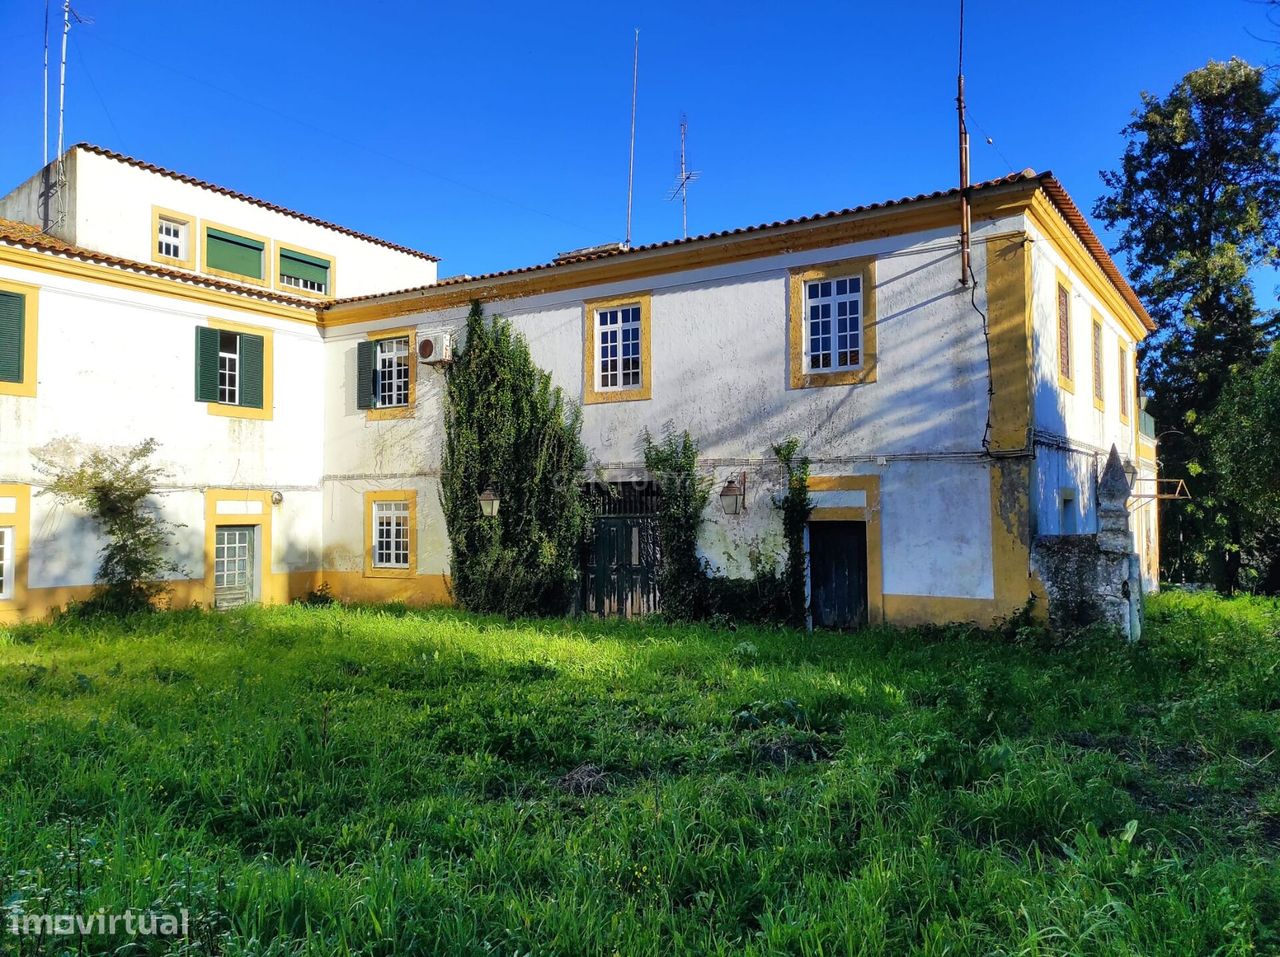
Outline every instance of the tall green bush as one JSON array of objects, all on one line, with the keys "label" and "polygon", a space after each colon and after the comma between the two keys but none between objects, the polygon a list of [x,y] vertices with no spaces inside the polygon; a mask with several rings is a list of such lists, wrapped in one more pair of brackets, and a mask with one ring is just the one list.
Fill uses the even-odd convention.
[{"label": "tall green bush", "polygon": [[47,480],[49,489],[59,500],[79,506],[96,521],[106,541],[101,549],[96,593],[82,608],[91,613],[125,614],[151,610],[168,589],[165,579],[183,574],[183,568],[168,556],[176,524],[167,521],[150,501],[166,473],[150,461],[159,443],[149,438],[128,449],[90,448],[87,452],[62,442],[37,452],[38,469]]},{"label": "tall green bush", "polygon": [[784,576],[788,602],[788,617],[792,624],[804,624],[807,609],[805,596],[807,575],[807,560],[804,542],[805,530],[814,505],[808,491],[809,459],[803,456],[797,457],[799,440],[792,438],[773,447],[774,455],[782,465],[786,475],[786,491],[776,504],[782,514],[784,535],[787,545],[787,554]]},{"label": "tall green bush", "polygon": [[[441,496],[451,548],[452,589],[459,604],[471,610],[517,615],[564,613],[572,603],[587,515],[581,482],[587,459],[580,437],[581,412],[533,361],[526,342],[501,315],[487,321],[479,303],[474,303],[467,320],[465,343],[446,373],[445,434]],[[487,518],[481,512],[479,494],[491,486],[502,500],[497,517]]]}]

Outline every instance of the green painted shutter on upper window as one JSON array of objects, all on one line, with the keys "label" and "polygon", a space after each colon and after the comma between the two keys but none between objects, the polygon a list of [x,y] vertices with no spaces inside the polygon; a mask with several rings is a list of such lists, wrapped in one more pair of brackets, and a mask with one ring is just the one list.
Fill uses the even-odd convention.
[{"label": "green painted shutter on upper window", "polygon": [[257,279],[263,279],[263,261],[264,243],[210,227],[206,230],[206,259],[208,268],[215,269]]},{"label": "green painted shutter on upper window", "polygon": [[330,267],[330,262],[320,258],[282,248],[280,252],[280,267],[281,275],[304,280],[309,280],[327,287]]},{"label": "green painted shutter on upper window", "polygon": [[23,381],[23,370],[25,326],[25,295],[0,291],[0,381],[18,383]]},{"label": "green painted shutter on upper window", "polygon": [[239,406],[259,409],[263,408],[264,348],[264,338],[259,335],[241,333],[239,337],[239,369],[240,375],[239,390]]},{"label": "green painted shutter on upper window", "polygon": [[374,407],[374,342],[365,340],[357,343],[357,409],[369,409]]},{"label": "green painted shutter on upper window", "polygon": [[197,401],[206,402],[216,402],[218,398],[219,372],[219,344],[220,334],[219,330],[206,326],[197,326],[195,333],[195,396]]}]

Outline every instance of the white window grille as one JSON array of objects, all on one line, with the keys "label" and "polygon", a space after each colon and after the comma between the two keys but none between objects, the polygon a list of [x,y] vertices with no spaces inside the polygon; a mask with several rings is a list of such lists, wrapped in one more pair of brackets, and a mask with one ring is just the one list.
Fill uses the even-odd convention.
[{"label": "white window grille", "polygon": [[861,364],[861,328],[862,300],[861,277],[852,277],[814,280],[806,283],[806,297],[808,332],[808,359],[810,371],[833,371],[859,368]]},{"label": "white window grille", "polygon": [[596,314],[597,336],[597,389],[602,390],[616,390],[640,388],[642,384],[641,349],[641,312],[639,304],[599,310]]},{"label": "white window grille", "polygon": [[239,334],[223,331],[219,337],[219,374],[218,401],[223,404],[238,405],[239,392],[238,388],[239,364]]},{"label": "white window grille", "polygon": [[327,290],[327,284],[310,279],[296,277],[282,273],[280,279],[282,285],[290,286],[308,291],[319,293],[325,293]]},{"label": "white window grille", "polygon": [[408,568],[410,564],[409,545],[410,538],[409,507],[408,502],[374,502],[373,508],[374,544],[373,563],[375,567]]},{"label": "white window grille", "polygon": [[409,402],[410,369],[409,360],[409,337],[378,340],[376,368],[378,379],[377,395],[379,407],[407,406]]},{"label": "white window grille", "polygon": [[157,250],[158,255],[163,257],[181,260],[186,260],[187,232],[188,228],[186,223],[168,219],[161,217],[158,223]]},{"label": "white window grille", "polygon": [[15,572],[14,531],[13,527],[0,527],[0,601],[13,598]]}]

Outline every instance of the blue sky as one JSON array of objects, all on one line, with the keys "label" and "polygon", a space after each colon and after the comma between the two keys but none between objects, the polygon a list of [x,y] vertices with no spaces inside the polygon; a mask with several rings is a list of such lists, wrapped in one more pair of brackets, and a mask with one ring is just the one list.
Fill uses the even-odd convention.
[{"label": "blue sky", "polygon": [[[94,22],[72,28],[66,142],[89,141],[442,256],[441,274],[475,273],[544,261],[560,251],[624,237],[633,28],[641,29],[633,242],[642,243],[680,236],[680,209],[665,198],[677,172],[679,115],[689,115],[691,164],[703,174],[690,193],[690,233],[711,231],[949,187],[955,180],[956,3],[948,2],[839,3],[429,4],[383,0],[222,0],[217,4],[145,0],[76,0],[75,9]],[[1098,169],[1115,165],[1123,148],[1119,132],[1143,89],[1164,93],[1189,69],[1234,54],[1256,62],[1280,60],[1279,31],[1252,0],[1018,4],[968,0],[966,64],[976,180],[1027,167],[1054,170],[1086,211],[1099,191]],[[18,184],[41,164],[42,0],[5,0],[0,9],[6,56],[0,60],[0,113],[6,132],[0,158],[0,191]]]}]

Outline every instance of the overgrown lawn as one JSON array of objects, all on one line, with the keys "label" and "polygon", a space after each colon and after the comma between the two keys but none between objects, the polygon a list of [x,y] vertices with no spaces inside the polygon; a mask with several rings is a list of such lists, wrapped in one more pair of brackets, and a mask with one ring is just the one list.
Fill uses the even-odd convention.
[{"label": "overgrown lawn", "polygon": [[[965,629],[818,634],[579,621],[507,623],[453,612],[299,607],[158,614],[119,624],[58,623],[0,632],[0,902],[6,913],[190,912],[191,941],[140,940],[122,953],[405,954],[1243,954],[1280,949],[1280,604],[1169,593],[1151,600],[1146,641],[1132,649],[1098,637],[1063,649]],[[0,954],[76,953],[77,941],[17,938],[0,923]],[[129,938],[87,938],[85,953],[115,953]]]}]

